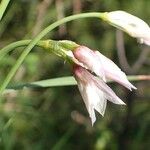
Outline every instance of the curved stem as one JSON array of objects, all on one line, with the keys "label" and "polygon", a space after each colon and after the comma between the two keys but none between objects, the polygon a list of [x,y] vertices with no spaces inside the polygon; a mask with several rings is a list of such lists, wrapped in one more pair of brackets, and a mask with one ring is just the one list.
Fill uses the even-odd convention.
[{"label": "curved stem", "polygon": [[11,0],[2,0],[0,6],[0,20],[1,20],[6,9],[10,1]]},{"label": "curved stem", "polygon": [[[16,48],[24,46],[26,46],[32,41],[30,40],[20,40],[22,41],[18,41],[10,44],[0,50],[0,60],[8,53]],[[36,46],[43,47],[43,46],[45,43],[45,41],[38,41],[40,42],[36,43]]]},{"label": "curved stem", "polygon": [[21,65],[25,58],[31,50],[36,44],[39,40],[40,40],[49,32],[55,28],[62,24],[76,19],[87,18],[91,18],[95,17],[98,18],[102,18],[104,17],[104,13],[94,12],[90,12],[92,13],[84,13],[70,16],[62,19],[50,25],[37,35],[24,50],[21,55],[18,59],[16,63],[12,68],[6,77],[0,88],[0,93],[1,93],[5,90],[6,86],[7,86],[14,75],[19,67]]}]

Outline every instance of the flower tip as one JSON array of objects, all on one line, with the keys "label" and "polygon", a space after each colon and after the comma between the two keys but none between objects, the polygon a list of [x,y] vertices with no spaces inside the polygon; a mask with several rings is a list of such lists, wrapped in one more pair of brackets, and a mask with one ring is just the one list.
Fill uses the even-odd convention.
[{"label": "flower tip", "polygon": [[[131,89],[138,90],[137,89],[137,88],[135,87]],[[132,91],[133,90],[131,90],[131,91]]]},{"label": "flower tip", "polygon": [[132,89],[136,90],[137,88],[127,80],[127,83],[122,83],[122,85],[131,91],[132,91]]},{"label": "flower tip", "polygon": [[102,115],[103,118],[105,113],[105,112],[100,114]]},{"label": "flower tip", "polygon": [[92,128],[94,125],[95,121],[92,121]]},{"label": "flower tip", "polygon": [[121,105],[125,105],[127,104],[122,101],[122,100],[117,104]]},{"label": "flower tip", "polygon": [[115,102],[116,104],[121,105],[127,105],[118,97],[116,101]]},{"label": "flower tip", "polygon": [[120,99],[118,104],[121,105],[127,105],[121,100]]},{"label": "flower tip", "polygon": [[95,117],[90,117],[92,125],[93,126],[96,121],[96,117],[94,116]]},{"label": "flower tip", "polygon": [[137,88],[133,85],[131,83],[130,89],[128,90],[132,91],[132,89],[137,90]]},{"label": "flower tip", "polygon": [[119,105],[125,105],[127,104],[122,101],[123,102]]}]

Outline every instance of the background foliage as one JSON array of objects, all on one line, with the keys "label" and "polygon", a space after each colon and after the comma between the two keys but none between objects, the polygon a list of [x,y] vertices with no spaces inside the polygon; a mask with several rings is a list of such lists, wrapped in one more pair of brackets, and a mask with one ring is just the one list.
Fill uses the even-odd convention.
[{"label": "background foliage", "polygon": [[[63,149],[67,150],[74,149],[92,150],[119,149],[133,149],[146,150],[150,146],[149,141],[150,140],[148,128],[150,124],[149,110],[150,90],[148,82],[141,81],[134,83],[138,90],[131,92],[120,86],[115,84],[110,85],[127,104],[126,108],[110,104],[109,104],[104,118],[98,115],[96,124],[92,127],[82,99],[76,86],[48,88],[40,89],[25,89],[18,91],[7,91],[1,99],[0,112],[0,149],[9,150],[49,150],[47,149],[56,150]],[[44,27],[63,17],[73,14],[83,12],[102,11],[124,10],[141,18],[150,24],[150,1],[146,0],[67,0],[17,0],[11,1],[5,13],[0,25],[0,48],[12,42],[23,39],[31,39],[37,35]],[[145,46],[137,44],[136,40],[106,24],[97,19],[82,19],[65,24],[47,35],[44,39],[63,39],[72,40],[82,45],[86,45],[93,49],[98,49],[105,55],[110,58],[115,62],[128,74],[149,74],[150,61],[149,48]],[[17,72],[10,85],[22,82],[31,82],[39,80],[64,76],[72,75],[70,66],[54,55],[50,55],[39,48],[35,47],[25,60],[23,64]],[[19,56],[23,48],[18,48],[0,61],[0,84],[2,81]],[[125,49],[128,62],[123,62],[126,60],[123,54],[123,48]]]}]

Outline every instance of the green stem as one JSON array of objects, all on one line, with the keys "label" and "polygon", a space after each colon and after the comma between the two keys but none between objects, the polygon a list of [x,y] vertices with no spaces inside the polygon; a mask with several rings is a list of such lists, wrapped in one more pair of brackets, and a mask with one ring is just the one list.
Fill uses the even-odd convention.
[{"label": "green stem", "polygon": [[10,10],[9,8],[5,16],[2,20],[0,24],[0,38],[4,32],[7,28],[9,24],[14,16],[18,7],[18,4],[14,4],[10,7],[12,8]]},{"label": "green stem", "polygon": [[6,9],[10,1],[11,0],[2,0],[0,6],[0,20],[1,20]]},{"label": "green stem", "polygon": [[5,89],[16,72],[20,65],[21,65],[25,58],[31,50],[36,44],[39,40],[40,40],[49,32],[60,25],[65,23],[76,19],[87,18],[92,18],[94,17],[99,18],[103,18],[104,13],[94,12],[90,12],[92,13],[83,13],[66,17],[50,25],[46,28],[33,39],[30,43],[24,50],[21,55],[18,59],[16,63],[12,68],[6,77],[0,88],[0,93],[2,93]]},{"label": "green stem", "polygon": [[[10,44],[0,50],[0,60],[8,53],[16,48],[24,46],[26,46],[32,41],[30,40],[20,40],[22,41],[18,41]],[[45,41],[39,41],[36,45],[36,46],[43,47],[45,45]]]}]

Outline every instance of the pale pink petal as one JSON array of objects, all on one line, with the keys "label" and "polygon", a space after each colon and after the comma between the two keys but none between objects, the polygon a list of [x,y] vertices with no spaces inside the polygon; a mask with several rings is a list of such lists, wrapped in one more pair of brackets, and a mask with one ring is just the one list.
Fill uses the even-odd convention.
[{"label": "pale pink petal", "polygon": [[102,90],[105,94],[105,98],[110,101],[116,104],[122,105],[126,105],[125,104],[114,92],[107,84],[98,78],[93,76],[91,77],[93,77],[93,81],[98,88]]},{"label": "pale pink petal", "polygon": [[125,105],[125,104],[112,90],[105,82],[100,79],[96,77],[90,73],[84,68],[78,66],[74,68],[75,79],[76,79],[78,84],[79,90],[81,94],[87,109],[93,125],[96,120],[95,111],[93,110],[97,110],[102,116],[104,115],[107,103],[107,99],[108,100],[116,104]]},{"label": "pale pink petal", "polygon": [[[92,126],[96,120],[94,109],[96,110],[103,116],[104,114],[107,102],[106,98],[104,97],[104,93],[99,89],[96,87],[93,81],[89,81],[91,80],[91,77],[87,77],[86,75],[84,79],[83,81],[81,77],[80,80],[77,76],[76,78],[78,85],[78,87],[83,99],[87,109],[92,122]],[[84,80],[88,80],[85,82]],[[89,83],[86,83],[87,81]]]},{"label": "pale pink petal", "polygon": [[112,61],[103,55],[98,51],[93,51],[88,48],[84,46],[80,46],[73,51],[74,57],[88,69],[92,72],[93,72],[98,76],[104,80],[106,83],[106,80],[113,80],[121,84],[127,88],[131,90],[132,88],[135,89],[137,88],[131,84],[128,80],[127,77],[123,71]]},{"label": "pale pink petal", "polygon": [[136,89],[136,87],[131,84],[128,80],[126,74],[122,71],[121,70],[115,63],[103,55],[98,51],[95,51],[96,55],[99,57],[99,61],[100,59],[104,67],[104,71],[105,73],[106,79],[113,80],[121,84],[127,88],[131,90],[131,88]]},{"label": "pale pink petal", "polygon": [[87,66],[85,67],[98,75],[104,80],[105,80],[105,75],[102,64],[101,60],[98,59],[93,51],[88,48],[89,47],[84,46],[80,46],[74,50],[73,53],[75,58],[85,66]]}]

